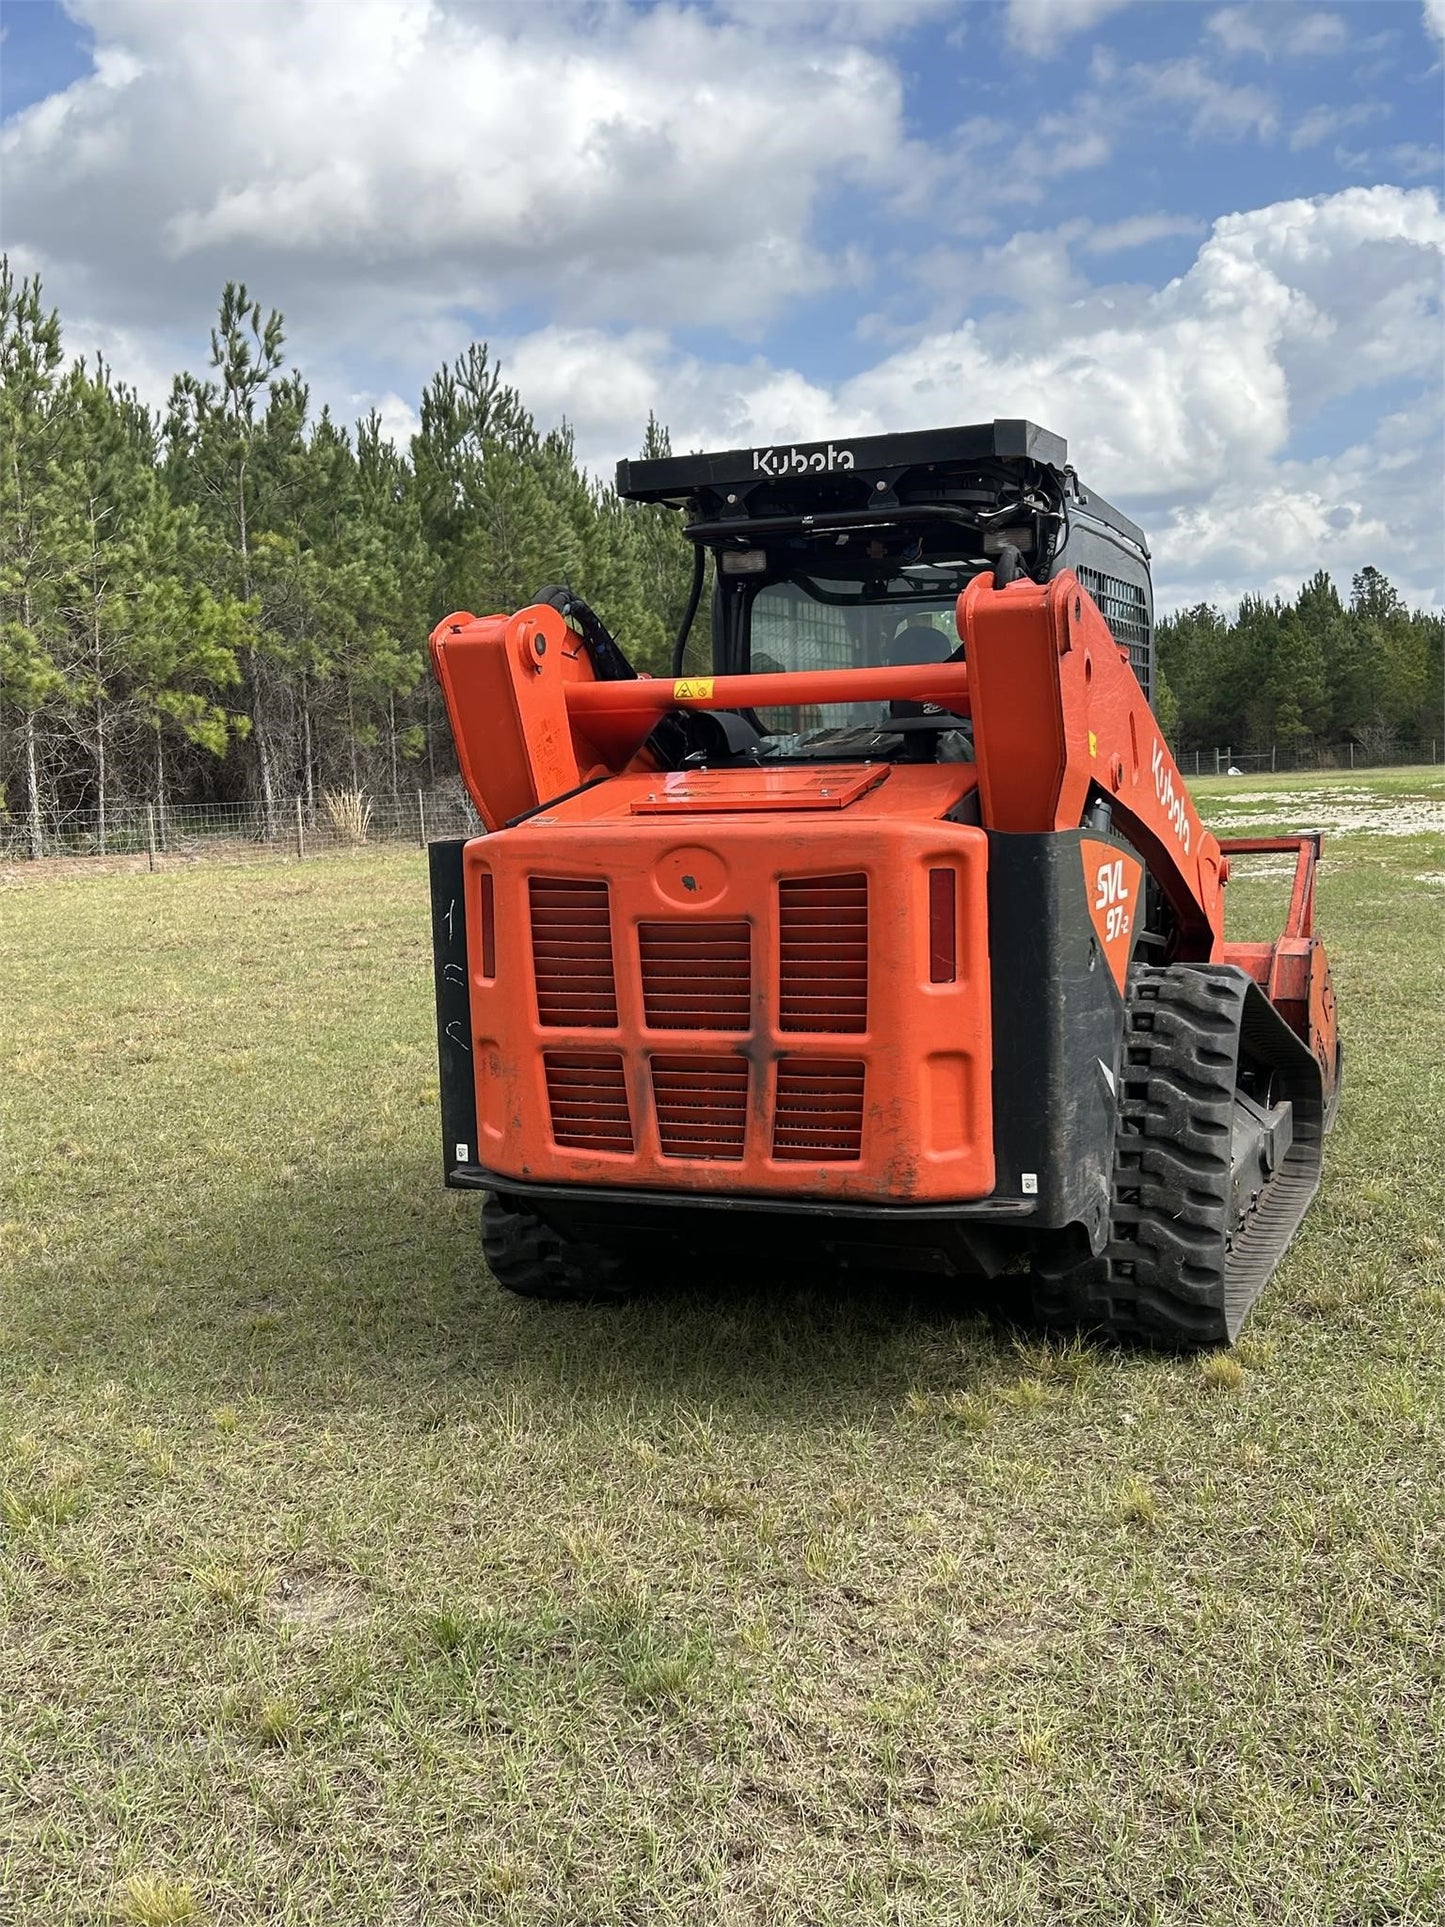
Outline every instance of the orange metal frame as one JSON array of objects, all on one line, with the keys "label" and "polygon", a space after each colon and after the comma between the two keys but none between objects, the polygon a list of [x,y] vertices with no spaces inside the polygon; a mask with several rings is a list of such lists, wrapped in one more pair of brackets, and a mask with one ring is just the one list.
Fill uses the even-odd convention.
[{"label": "orange metal frame", "polygon": [[1222,959],[1245,970],[1257,983],[1295,1031],[1311,1047],[1321,1067],[1327,1098],[1333,1093],[1338,1073],[1338,1018],[1332,979],[1323,945],[1314,930],[1316,870],[1323,848],[1323,832],[1315,831],[1285,836],[1229,839],[1220,845],[1227,864],[1233,857],[1263,854],[1296,854],[1296,866],[1283,934],[1272,942],[1225,943]]},{"label": "orange metal frame", "polygon": [[[577,793],[501,835],[473,840],[464,855],[468,931],[493,930],[488,957],[473,934],[470,994],[477,1082],[479,1160],[490,1170],[524,1179],[872,1201],[922,1202],[985,1197],[994,1185],[986,836],[943,817],[976,780],[967,765],[919,765],[864,772],[834,765],[828,774],[853,801],[802,819],[767,789],[768,771],[723,771],[744,807],[718,814],[706,790],[674,789],[678,809],[663,815],[640,810],[665,779],[637,771]],[[861,896],[859,1003],[840,1020],[813,1002],[788,1010],[785,888],[834,887],[846,879]],[[603,888],[600,939],[588,954],[587,996],[551,995],[535,969],[536,880]],[[845,1086],[852,1078],[862,1090],[858,1155],[838,1162],[798,1157],[779,1130],[780,1094],[790,1080]],[[691,1124],[703,1144],[727,1136],[729,1086],[747,1120],[732,1150],[708,1156],[681,1155],[661,1134],[652,1081],[702,1059],[713,1068],[713,1088],[689,1095]],[[550,1099],[573,1078],[614,1111],[617,1140],[564,1143],[549,1125]],[[677,980],[658,979],[647,952],[660,939],[683,950],[693,1011],[676,1009]],[[938,981],[931,888],[935,873],[950,877],[947,976]],[[738,988],[724,984],[729,940],[744,954]],[[562,936],[575,955],[586,938],[574,922]]]},{"label": "orange metal frame", "polygon": [[[1123,650],[1077,578],[1066,572],[1045,585],[975,578],[957,601],[965,661],[868,669],[597,682],[583,642],[549,605],[504,617],[448,616],[430,641],[465,783],[488,830],[509,832],[468,846],[466,860],[480,1140],[488,1168],[520,1177],[903,1199],[983,1197],[993,1181],[986,833],[1076,831],[1099,796],[1141,864],[1086,839],[1086,879],[1105,886],[1089,912],[1121,989],[1145,867],[1174,908],[1180,959],[1240,964],[1314,1050],[1332,1091],[1337,1051],[1333,988],[1312,920],[1317,837],[1219,842],[1204,827]],[[918,700],[972,719],[976,765],[873,766],[859,770],[660,772],[644,745],[662,716],[682,708],[735,709],[857,701]],[[779,884],[800,875],[866,877],[869,1008],[866,1030],[855,1037],[779,1029]],[[639,999],[641,927],[696,918],[750,932],[752,1003],[745,1032],[656,1027]],[[606,883],[616,1008],[608,1025],[545,1022],[531,988],[529,879]],[[746,1158],[678,1164],[658,1142],[647,1078],[681,1050],[736,1064],[757,1123]],[[768,1113],[783,1080],[810,1058],[817,1076],[868,1074],[866,1144],[857,1164],[808,1167],[767,1153]],[[633,1135],[626,1154],[557,1143],[544,1081],[569,1052],[589,1075],[605,1057],[627,1088]],[[1287,930],[1276,944],[1226,944],[1222,903],[1229,853],[1298,849],[1299,863]],[[937,872],[954,876],[956,977],[940,984],[929,973]],[[982,829],[944,819],[976,783]]]}]

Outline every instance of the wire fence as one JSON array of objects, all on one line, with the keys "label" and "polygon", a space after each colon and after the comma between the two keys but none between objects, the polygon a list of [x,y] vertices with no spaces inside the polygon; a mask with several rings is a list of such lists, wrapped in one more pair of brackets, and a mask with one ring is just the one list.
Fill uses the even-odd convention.
[{"label": "wire fence", "polygon": [[1185,776],[1258,774],[1263,773],[1332,772],[1416,766],[1439,763],[1445,739],[1436,739],[1431,742],[1373,747],[1355,740],[1333,745],[1275,745],[1247,750],[1230,745],[1186,748],[1175,751],[1177,764]]},{"label": "wire fence", "polygon": [[360,791],[335,792],[310,800],[300,796],[278,799],[268,813],[258,801],[176,805],[163,800],[110,803],[105,809],[45,807],[34,815],[0,811],[0,864],[82,859],[131,859],[156,870],[168,863],[246,861],[275,858],[294,861],[382,844],[426,845],[431,840],[480,834],[482,826],[466,794],[459,790],[417,791],[398,799],[376,799]]},{"label": "wire fence", "polygon": [[[384,800],[355,789],[277,799],[269,812],[257,801],[173,805],[165,799],[113,802],[104,809],[47,804],[35,813],[0,810],[0,866],[50,860],[103,859],[139,860],[152,870],[177,862],[251,861],[270,857],[294,861],[381,844],[425,845],[431,840],[480,834],[482,825],[466,793],[458,785]],[[1358,741],[1319,747],[1278,746],[1245,750],[1225,745],[1180,750],[1176,760],[1185,776],[1363,770],[1440,762],[1445,738],[1423,745],[1407,745],[1373,753]]]}]

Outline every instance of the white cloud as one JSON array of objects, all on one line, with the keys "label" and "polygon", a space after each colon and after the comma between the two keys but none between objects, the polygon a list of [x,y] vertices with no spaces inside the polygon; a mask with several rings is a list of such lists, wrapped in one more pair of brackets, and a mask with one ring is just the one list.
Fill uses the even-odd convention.
[{"label": "white cloud", "polygon": [[1278,121],[1271,95],[1253,84],[1232,85],[1216,76],[1198,59],[1190,56],[1153,66],[1137,65],[1129,73],[1158,101],[1190,109],[1189,131],[1192,136],[1238,139],[1252,133],[1264,138],[1272,134]]},{"label": "white cloud", "polygon": [[1291,596],[1306,577],[1323,566],[1343,585],[1368,562],[1380,568],[1419,606],[1440,607],[1445,601],[1445,533],[1440,512],[1439,475],[1445,448],[1438,402],[1423,422],[1418,415],[1388,417],[1367,441],[1309,462],[1284,462],[1266,479],[1248,475],[1222,485],[1205,501],[1180,506],[1152,528],[1157,600],[1164,610],[1203,600],[1229,604],[1245,593]]},{"label": "white cloud", "polygon": [[[1249,72],[1234,86],[1196,56],[1151,64],[1096,49],[1066,109],[968,114],[933,148],[907,135],[899,74],[879,42],[937,11],[924,0],[895,9],[837,0],[627,8],[602,0],[494,0],[485,9],[426,0],[299,0],[257,8],[157,6],[150,0],[73,0],[98,39],[95,73],[5,124],[6,227],[17,266],[42,269],[73,349],[99,349],[155,403],[198,344],[176,339],[177,317],[199,325],[229,275],[287,311],[313,390],[341,409],[377,406],[388,432],[404,440],[416,418],[404,394],[476,334],[487,334],[539,421],[572,420],[583,456],[598,473],[636,448],[651,407],[684,449],[1028,414],[1068,435],[1083,473],[1159,534],[1162,592],[1231,594],[1308,563],[1310,546],[1343,570],[1374,559],[1422,599],[1440,591],[1439,421],[1423,402],[1381,437],[1366,433],[1374,386],[1403,380],[1427,396],[1438,379],[1440,203],[1432,189],[1376,186],[1224,216],[1204,236],[1189,268],[1166,285],[1093,285],[1083,267],[1196,229],[1185,217],[1141,211],[1101,225],[1080,216],[1008,235],[1009,205],[1052,205],[1068,175],[1101,166],[1126,118],[1218,140],[1276,131],[1277,105]],[[857,248],[819,249],[818,209],[851,188],[862,242],[887,204],[929,230],[906,229],[855,350],[874,364],[834,380],[751,353],[752,329],[802,294],[866,280],[871,264]],[[1296,9],[1225,7],[1210,23],[1215,56],[1270,28],[1264,52],[1328,52],[1338,16]],[[1049,53],[1111,12],[1106,0],[1010,0],[1007,31]],[[1337,457],[1296,460],[1300,427],[1329,402],[1345,404],[1355,445]],[[729,330],[743,345],[707,354],[680,351],[671,331],[687,324]],[[1339,131],[1307,116],[1292,132],[1297,147]],[[1429,150],[1399,147],[1394,165],[1428,170]],[[834,353],[847,355],[845,321],[824,325]]]},{"label": "white cloud", "polygon": [[1407,179],[1439,178],[1445,170],[1445,155],[1440,146],[1415,143],[1401,143],[1390,149],[1388,157],[1392,165]]},{"label": "white cloud", "polygon": [[[888,0],[886,5],[874,0],[787,0],[786,28],[790,35],[841,36],[853,41],[877,41],[902,36],[929,22],[956,14],[958,0]],[[720,0],[721,12],[750,26],[775,31],[779,25],[778,0]]]},{"label": "white cloud", "polygon": [[1093,229],[1084,240],[1083,245],[1089,253],[1104,254],[1129,250],[1161,240],[1197,234],[1204,223],[1192,217],[1157,214],[1142,214],[1124,218],[1120,221]]},{"label": "white cloud", "polygon": [[1065,40],[1094,26],[1111,14],[1122,10],[1131,0],[1007,0],[1006,31],[1010,42],[1024,52],[1046,59],[1061,50]]},{"label": "white cloud", "polygon": [[[1293,57],[1333,54],[1342,50],[1348,43],[1349,36],[1343,20],[1329,12],[1313,11],[1293,3],[1225,7],[1210,17],[1207,28],[1227,53]],[[1427,0],[1427,4],[1445,4],[1445,0]]]},{"label": "white cloud", "polygon": [[1440,40],[1445,41],[1445,0],[1424,0],[1424,20],[1427,30]]},{"label": "white cloud", "polygon": [[[1158,290],[1096,291],[1080,302],[1061,263],[1060,233],[1023,238],[1053,262],[1054,287],[1015,285],[1026,306],[930,334],[831,387],[761,362],[723,366],[675,354],[662,334],[560,336],[555,329],[516,347],[508,369],[543,414],[566,412],[577,425],[580,448],[601,471],[633,448],[649,407],[673,427],[675,447],[726,446],[1026,415],[1064,434],[1084,476],[1157,535],[1161,603],[1293,585],[1320,564],[1347,573],[1373,559],[1419,601],[1439,601],[1443,589],[1438,300],[1445,217],[1433,191],[1378,187],[1274,205],[1217,220],[1188,272]],[[1290,456],[1291,440],[1323,403],[1402,377],[1426,383],[1422,405],[1340,455],[1303,461]],[[1008,247],[985,252],[997,287],[1005,281]]]},{"label": "white cloud", "polygon": [[348,395],[347,400],[351,417],[360,422],[373,412],[377,415],[381,436],[403,449],[408,447],[412,436],[420,430],[421,422],[415,406],[393,391],[381,393],[355,392]]},{"label": "white cloud", "polygon": [[7,122],[3,136],[7,229],[42,250],[54,281],[99,283],[135,317],[163,318],[185,296],[240,270],[271,299],[344,325],[362,292],[382,303],[409,279],[425,283],[433,304],[495,311],[511,298],[547,296],[600,317],[638,312],[738,325],[768,314],[785,298],[827,286],[834,268],[809,239],[816,201],[833,184],[894,178],[903,141],[896,70],[857,41],[775,27],[691,8],[564,5],[452,11],[431,0],[296,0],[291,6],[175,8],[130,0],[75,0],[97,37],[95,72]]},{"label": "white cloud", "polygon": [[1383,102],[1359,102],[1346,107],[1334,108],[1322,105],[1308,110],[1291,131],[1289,144],[1292,151],[1302,151],[1351,128],[1363,126],[1389,114],[1389,107]]}]

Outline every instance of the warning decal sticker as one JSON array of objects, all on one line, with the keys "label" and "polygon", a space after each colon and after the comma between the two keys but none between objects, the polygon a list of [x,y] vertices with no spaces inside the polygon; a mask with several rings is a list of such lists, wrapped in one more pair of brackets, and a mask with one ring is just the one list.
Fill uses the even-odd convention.
[{"label": "warning decal sticker", "polygon": [[673,686],[673,697],[675,701],[682,702],[692,700],[708,700],[712,698],[714,686],[714,678],[692,678],[675,680]]}]

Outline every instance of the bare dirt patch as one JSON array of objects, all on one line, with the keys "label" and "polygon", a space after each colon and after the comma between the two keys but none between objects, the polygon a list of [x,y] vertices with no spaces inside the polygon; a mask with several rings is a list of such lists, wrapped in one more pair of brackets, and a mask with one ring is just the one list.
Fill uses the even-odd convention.
[{"label": "bare dirt patch", "polygon": [[1415,797],[1395,798],[1363,790],[1343,790],[1332,788],[1239,792],[1210,799],[1208,814],[1217,830],[1239,832],[1248,826],[1296,822],[1301,826],[1343,832],[1363,832],[1396,837],[1445,832],[1445,802]]}]

